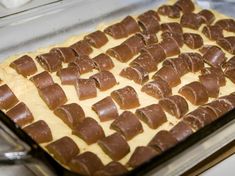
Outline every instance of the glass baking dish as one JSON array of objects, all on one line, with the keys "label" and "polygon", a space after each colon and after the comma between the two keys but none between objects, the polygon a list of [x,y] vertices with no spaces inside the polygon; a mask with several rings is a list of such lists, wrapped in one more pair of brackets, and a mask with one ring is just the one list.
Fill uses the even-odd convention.
[{"label": "glass baking dish", "polygon": [[[165,2],[165,0],[102,0],[98,1],[92,0],[62,0],[47,4],[12,15],[1,18],[0,25],[0,32],[1,36],[0,45],[0,60],[2,61],[9,56],[27,52],[33,51],[39,48],[63,42],[64,40],[73,35],[78,35],[84,32],[94,31],[96,26],[101,23],[120,19],[128,15],[135,15],[157,6]],[[139,168],[133,170],[128,174],[143,175],[152,175],[156,174],[161,175],[178,175],[183,173],[211,155],[221,148],[235,140],[235,109],[216,121],[200,130],[196,133],[192,135],[187,139],[159,157],[153,159]],[[40,170],[46,166],[50,168],[52,172],[58,175],[76,175],[63,167],[59,164],[36,143],[7,117],[1,112],[1,121],[7,126],[23,141],[28,145],[31,149],[21,155],[11,155],[18,157],[13,158],[9,155],[4,154],[8,152],[2,152],[5,157],[4,160],[9,161],[16,159],[27,165],[31,165],[36,161],[32,158],[40,159],[41,163],[33,167]],[[47,175],[46,172],[39,172],[39,175]],[[86,11],[89,7],[89,13]]]}]

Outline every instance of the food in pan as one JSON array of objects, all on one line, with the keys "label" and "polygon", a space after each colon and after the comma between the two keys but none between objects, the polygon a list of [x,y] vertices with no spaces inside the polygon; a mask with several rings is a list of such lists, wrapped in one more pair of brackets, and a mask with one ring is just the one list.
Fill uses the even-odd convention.
[{"label": "food in pan", "polygon": [[74,172],[86,175],[105,175],[122,174],[139,166],[173,147],[197,131],[221,117],[225,113],[233,109],[235,105],[234,85],[235,81],[234,37],[235,27],[234,19],[224,16],[216,12],[196,7],[191,0],[176,0],[144,12],[136,16],[128,16],[107,25],[100,25],[92,32],[73,37],[64,43],[9,58],[0,65],[0,109],[8,115],[10,119],[18,125],[35,141],[64,167]]}]

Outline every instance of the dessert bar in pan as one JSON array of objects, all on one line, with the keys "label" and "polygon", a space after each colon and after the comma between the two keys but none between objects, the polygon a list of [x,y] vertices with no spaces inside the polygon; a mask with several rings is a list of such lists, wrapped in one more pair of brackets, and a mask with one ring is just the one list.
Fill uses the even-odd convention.
[{"label": "dessert bar in pan", "polygon": [[33,146],[32,154],[43,158],[56,169],[56,173],[90,175],[109,175],[140,174],[183,150],[219,127],[235,118],[231,114],[235,106],[235,23],[234,19],[222,15],[210,10],[198,8],[191,0],[170,1],[158,7],[154,7],[136,16],[127,16],[110,24],[99,25],[95,31],[72,37],[63,43],[20,55],[8,58],[0,66],[0,108],[6,116],[2,117],[3,121],[28,143]]}]

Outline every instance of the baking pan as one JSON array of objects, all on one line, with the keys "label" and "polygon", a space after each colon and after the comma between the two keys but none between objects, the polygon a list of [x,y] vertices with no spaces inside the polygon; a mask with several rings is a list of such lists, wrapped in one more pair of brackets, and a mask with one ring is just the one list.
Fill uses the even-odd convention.
[{"label": "baking pan", "polygon": [[[102,0],[98,2],[92,1],[78,1],[72,0],[70,1],[62,1],[36,8],[31,11],[21,13],[21,14],[5,17],[0,23],[1,28],[0,31],[3,37],[0,43],[0,59],[4,59],[8,56],[18,53],[26,52],[35,50],[40,47],[55,44],[64,40],[70,36],[76,34],[86,31],[93,31],[96,25],[103,21],[107,22],[117,18],[121,18],[129,14],[138,14],[143,11],[152,7],[156,7],[165,1],[148,0],[144,1],[139,0],[135,1],[114,1]],[[235,110],[232,110],[214,122],[198,131],[185,140],[166,152],[137,168],[130,171],[127,175],[142,175],[148,173],[150,173],[157,168],[163,167],[168,161],[178,156],[186,150],[204,140],[209,136],[220,131],[228,126],[234,126],[235,118]],[[1,111],[0,116],[1,121],[9,128],[23,141],[31,147],[32,149],[20,157],[16,158],[8,158],[8,160],[3,160],[0,162],[9,162],[13,163],[18,162],[30,162],[30,156],[39,159],[48,166],[58,175],[78,175],[63,167],[59,164],[22,130],[3,113]],[[97,13],[84,15],[84,9],[81,8],[88,7],[99,9]],[[14,33],[17,27],[18,32],[11,36],[6,38],[4,34]],[[234,134],[224,143],[222,144],[230,143],[232,138],[234,141]],[[25,33],[29,29],[36,32],[33,32],[26,36]],[[43,26],[45,19],[47,20],[48,26]],[[117,3],[114,10],[113,3]],[[17,37],[18,41],[14,39],[10,37]],[[80,10],[81,16],[77,15]],[[191,167],[194,164],[192,160]],[[59,18],[61,21],[57,22]],[[71,19],[66,21],[67,18]],[[66,11],[67,13],[62,13]],[[58,18],[54,17],[59,16]]]}]

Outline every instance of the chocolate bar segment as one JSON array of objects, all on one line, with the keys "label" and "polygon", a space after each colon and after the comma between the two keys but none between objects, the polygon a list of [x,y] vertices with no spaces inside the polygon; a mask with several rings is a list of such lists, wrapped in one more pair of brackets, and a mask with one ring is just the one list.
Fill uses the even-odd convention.
[{"label": "chocolate bar segment", "polygon": [[61,61],[65,62],[66,63],[72,62],[76,57],[76,54],[72,48],[68,47],[56,47],[58,48],[53,48],[49,51],[52,53],[55,53]]},{"label": "chocolate bar segment", "polygon": [[53,110],[58,107],[62,105],[67,102],[67,98],[64,91],[63,90],[56,82],[55,84],[39,89],[38,88],[38,92],[40,96],[47,105],[49,108],[49,109]]},{"label": "chocolate bar segment", "polygon": [[195,7],[192,1],[190,0],[179,0],[173,5],[179,8],[184,14],[188,14],[194,11]]},{"label": "chocolate bar segment", "polygon": [[61,60],[56,53],[46,53],[44,54],[38,55],[36,58],[36,59],[41,66],[47,71],[49,72],[53,72],[57,71],[62,68],[62,62]]},{"label": "chocolate bar segment", "polygon": [[193,13],[189,13],[187,14],[183,14],[181,18],[180,23],[182,26],[183,27],[192,29],[197,30],[198,30],[202,23],[202,21],[200,15]]},{"label": "chocolate bar segment", "polygon": [[127,140],[129,140],[133,138],[137,135],[143,132],[143,128],[142,125],[138,119],[136,115],[129,111],[124,111],[118,118],[114,120],[110,126],[110,128],[116,131],[121,133]]},{"label": "chocolate bar segment", "polygon": [[200,75],[199,78],[200,81],[207,90],[208,94],[208,96],[213,98],[217,98],[219,94],[220,86],[219,80],[218,76],[217,76],[213,74],[207,74],[205,75]]},{"label": "chocolate bar segment", "polygon": [[235,36],[231,36],[227,37],[221,38],[217,40],[217,44],[225,50],[234,55],[235,55]]},{"label": "chocolate bar segment", "polygon": [[140,105],[139,101],[138,96],[134,88],[130,86],[126,86],[124,87],[119,89],[112,92],[111,91],[111,96],[120,107],[122,109],[129,109],[138,107]]},{"label": "chocolate bar segment", "polygon": [[199,71],[204,68],[204,64],[202,56],[198,53],[194,52],[190,53],[183,53],[179,55],[179,58],[185,60],[183,61],[188,64],[187,65],[189,71],[194,73]]},{"label": "chocolate bar segment", "polygon": [[133,168],[135,168],[150,160],[154,157],[160,154],[160,151],[155,150],[152,148],[148,146],[140,146],[136,147],[128,162],[127,161],[127,165]]},{"label": "chocolate bar segment", "polygon": [[158,8],[158,12],[160,15],[167,16],[170,18],[179,18],[180,16],[180,11],[178,7],[170,5],[163,5]]},{"label": "chocolate bar segment", "polygon": [[225,76],[223,70],[219,67],[206,67],[201,70],[201,74],[204,75],[210,74],[215,75],[219,78],[219,82],[220,86],[225,86],[226,84]]},{"label": "chocolate bar segment", "polygon": [[189,108],[188,109],[188,104],[186,100],[182,97],[178,95],[172,95],[174,96],[167,97],[159,100],[159,103],[160,105],[165,111],[179,119],[180,118],[186,114],[187,113]]},{"label": "chocolate bar segment", "polygon": [[97,92],[95,80],[93,79],[78,79],[75,85],[75,87],[79,100],[83,100],[93,98],[97,96]]},{"label": "chocolate bar segment", "polygon": [[92,109],[96,112],[101,122],[110,120],[115,119],[118,117],[118,113],[117,108],[115,104],[110,96],[108,96],[106,97],[92,105]]},{"label": "chocolate bar segment", "polygon": [[158,41],[157,35],[152,33],[144,32],[145,31],[135,34],[140,37],[144,42],[145,45],[149,45],[157,43]]},{"label": "chocolate bar segment", "polygon": [[167,82],[158,77],[156,78],[154,79],[156,80],[146,83],[141,89],[141,91],[144,92],[149,95],[157,99],[163,98],[172,95],[172,90],[170,86],[169,86]]},{"label": "chocolate bar segment", "polygon": [[102,71],[100,72],[95,74],[90,77],[89,79],[91,79],[95,80],[95,81],[97,88],[98,88],[102,91],[103,91],[107,90],[111,88],[117,84],[117,82],[114,76],[111,72],[107,71]]},{"label": "chocolate bar segment", "polygon": [[68,66],[71,67],[69,66],[77,67],[79,71],[80,75],[81,74],[87,73],[92,71],[94,67],[94,63],[92,59],[88,58],[90,57],[86,55],[83,55],[77,58],[72,62],[70,62]]},{"label": "chocolate bar segment", "polygon": [[[167,57],[165,51],[161,45],[159,44],[152,44],[154,45],[150,45],[146,47],[141,50],[141,54],[143,57],[143,54],[147,54],[149,55],[155,60],[156,64],[160,63],[162,61]],[[173,43],[173,47],[175,46]],[[139,57],[141,57],[140,55]]]},{"label": "chocolate bar segment", "polygon": [[140,31],[139,27],[136,21],[133,17],[129,16],[125,17],[121,22],[121,23],[123,26],[128,35],[130,35],[136,33]]},{"label": "chocolate bar segment", "polygon": [[167,121],[166,115],[165,114],[163,110],[159,104],[154,104],[147,106],[136,110],[135,114],[137,115],[139,119],[140,119],[147,124],[150,128],[155,129],[157,128]]},{"label": "chocolate bar segment", "polygon": [[179,76],[173,67],[166,65],[164,66],[160,69],[153,75],[153,79],[157,79],[155,78],[159,77],[163,80],[167,82],[170,87],[174,87],[180,84],[181,82],[181,81]]},{"label": "chocolate bar segment", "polygon": [[170,132],[179,142],[184,140],[193,133],[193,132],[190,126],[183,121],[179,121],[181,122],[178,122],[175,126],[171,128]]},{"label": "chocolate bar segment", "polygon": [[104,138],[99,140],[98,143],[98,144],[101,148],[112,160],[117,161],[121,159],[125,156],[130,152],[130,148],[128,144],[124,138],[118,133],[114,133]]},{"label": "chocolate bar segment", "polygon": [[76,103],[69,103],[71,104],[66,104],[59,107],[55,109],[54,114],[59,117],[62,121],[72,129],[76,127],[79,124],[85,119],[85,114],[81,106]]},{"label": "chocolate bar segment", "polygon": [[65,136],[61,138],[56,140],[51,143],[47,145],[46,144],[46,148],[55,158],[57,160],[63,164],[65,164],[69,163],[70,160],[78,154],[79,154],[80,151],[77,145],[70,137],[66,136]]},{"label": "chocolate bar segment", "polygon": [[143,67],[136,65],[137,66],[127,67],[121,70],[120,74],[119,75],[133,81],[138,84],[142,84],[146,82],[147,80],[148,82],[149,77],[148,73]]},{"label": "chocolate bar segment", "polygon": [[219,26],[224,30],[231,32],[235,32],[235,20],[233,19],[221,19],[217,21],[216,21],[215,25]]},{"label": "chocolate bar segment", "polygon": [[184,39],[183,34],[179,33],[172,32],[166,31],[161,34],[161,38],[164,40],[168,38],[171,38],[175,40],[179,46],[180,47],[182,47],[184,43]]},{"label": "chocolate bar segment", "polygon": [[23,126],[32,122],[34,119],[33,115],[25,103],[21,102],[19,103],[15,106],[6,112],[6,115],[13,121],[20,126]]},{"label": "chocolate bar segment", "polygon": [[91,152],[87,151],[88,152],[85,152],[72,158],[72,160],[68,163],[70,169],[75,172],[82,175],[92,175],[97,171],[104,167],[104,165],[100,159],[97,155]]},{"label": "chocolate bar segment", "polygon": [[235,83],[235,69],[230,69],[232,70],[228,70],[224,72],[225,76],[229,79],[234,83]]},{"label": "chocolate bar segment", "polygon": [[101,71],[106,70],[111,70],[114,66],[114,64],[111,58],[107,55],[103,53],[100,54],[93,58],[94,66],[97,70]]},{"label": "chocolate bar segment", "polygon": [[19,102],[19,101],[15,95],[12,91],[7,84],[3,84],[5,85],[1,85],[0,88],[0,109],[2,109],[9,110],[7,109],[11,108]]},{"label": "chocolate bar segment", "polygon": [[147,17],[152,17],[159,21],[160,21],[160,18],[157,12],[153,10],[149,10],[139,15],[138,18]]},{"label": "chocolate bar segment", "polygon": [[54,84],[54,82],[51,75],[46,71],[44,71],[40,73],[31,77],[30,79],[34,84],[36,87],[36,88],[40,89],[50,86]]},{"label": "chocolate bar segment", "polygon": [[38,143],[44,143],[52,141],[53,139],[51,131],[48,125],[45,121],[41,120],[39,120],[23,128],[24,131],[34,140]]},{"label": "chocolate bar segment", "polygon": [[162,23],[161,26],[161,30],[164,32],[168,32],[180,34],[183,34],[183,30],[181,25],[179,23],[175,22],[170,22],[166,23]]},{"label": "chocolate bar segment", "polygon": [[165,130],[162,130],[158,132],[151,140],[148,144],[148,146],[158,149],[159,149],[163,152],[167,150],[172,147],[178,143],[177,139],[169,132]]},{"label": "chocolate bar segment", "polygon": [[223,31],[221,27],[217,25],[212,25],[214,26],[207,26],[203,27],[202,32],[208,39],[213,40],[217,40],[221,38],[223,38]]},{"label": "chocolate bar segment", "polygon": [[74,85],[79,77],[80,77],[79,68],[75,66],[71,66],[69,67],[64,68],[60,69],[57,73],[57,76],[60,78],[62,86],[63,85]]},{"label": "chocolate bar segment", "polygon": [[76,55],[80,56],[84,55],[88,55],[92,53],[92,51],[93,51],[91,47],[87,42],[88,41],[82,40],[80,41],[79,41],[71,45],[70,48],[72,48],[76,54]]},{"label": "chocolate bar segment", "polygon": [[123,42],[125,44],[130,48],[133,54],[134,55],[138,54],[140,51],[145,45],[143,38],[139,35],[135,34],[137,35],[134,35],[129,38]]},{"label": "chocolate bar segment", "polygon": [[112,161],[106,165],[102,168],[94,173],[93,175],[96,176],[109,176],[118,175],[122,175],[128,172],[127,168],[120,163],[116,161]]},{"label": "chocolate bar segment", "polygon": [[196,81],[195,81],[193,82],[192,82],[183,86],[179,91],[180,94],[182,95],[189,101],[194,105],[201,105],[207,102],[208,100],[208,94],[207,90],[200,82]]},{"label": "chocolate bar segment", "polygon": [[98,141],[100,139],[104,138],[105,136],[104,132],[102,128],[98,123],[97,121],[92,118],[88,117],[87,117],[73,129],[72,134],[76,135],[83,140],[89,145],[94,143]]},{"label": "chocolate bar segment", "polygon": [[106,37],[105,33],[99,30],[96,31],[89,34],[84,37],[84,40],[88,42],[87,43],[96,48],[99,48],[106,44],[108,42],[108,38]]},{"label": "chocolate bar segment", "polygon": [[184,39],[184,43],[190,48],[193,49],[197,49],[201,47],[202,45],[203,47],[203,41],[202,37],[198,34],[192,33],[184,33],[183,35]]},{"label": "chocolate bar segment", "polygon": [[203,58],[205,62],[213,67],[218,67],[222,66],[222,65],[226,60],[227,58],[225,57],[225,53],[218,47],[214,45],[209,48],[208,49],[203,56]]},{"label": "chocolate bar segment", "polygon": [[36,65],[31,57],[27,55],[25,55],[15,60],[11,63],[10,62],[10,67],[11,67],[16,70],[17,73],[20,74],[25,77],[32,75],[37,72],[37,68]]},{"label": "chocolate bar segment", "polygon": [[197,14],[201,16],[200,17],[203,22],[204,23],[208,25],[210,25],[215,19],[215,15],[212,13],[213,12],[207,9],[204,9],[202,10]]},{"label": "chocolate bar segment", "polygon": [[168,57],[174,56],[180,54],[180,49],[178,44],[176,40],[172,38],[166,38],[158,44],[161,46],[164,51],[167,58]]},{"label": "chocolate bar segment", "polygon": [[160,31],[160,25],[158,20],[152,16],[140,16],[142,17],[138,17],[138,21],[139,25],[143,32],[150,33],[158,33],[156,32]]}]

